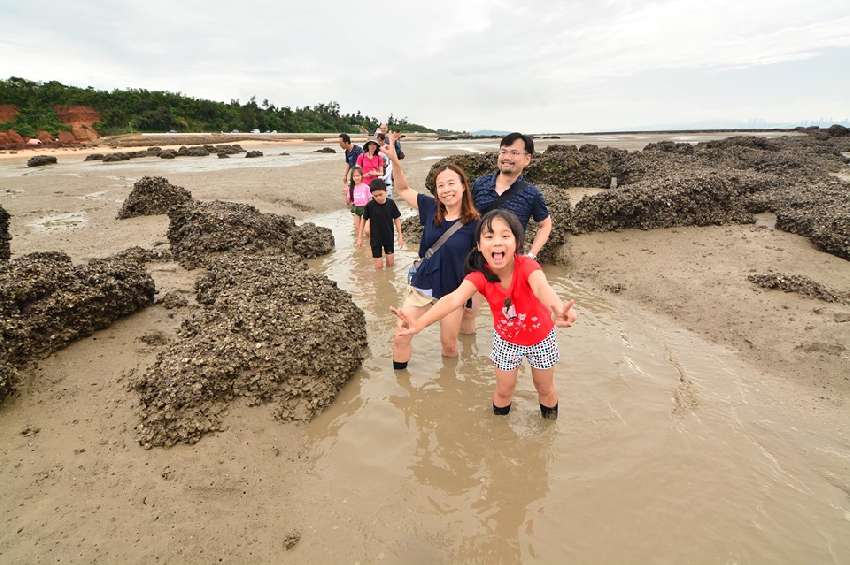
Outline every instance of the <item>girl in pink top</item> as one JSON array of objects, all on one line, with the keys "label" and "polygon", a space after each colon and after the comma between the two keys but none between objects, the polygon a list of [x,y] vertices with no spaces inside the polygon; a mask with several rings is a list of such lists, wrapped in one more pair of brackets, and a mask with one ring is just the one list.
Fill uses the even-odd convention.
[{"label": "girl in pink top", "polygon": [[356,163],[363,171],[363,182],[368,185],[376,178],[381,178],[384,174],[384,163],[383,158],[378,152],[379,147],[376,141],[370,140],[364,146],[364,152],[358,156]]},{"label": "girl in pink top", "polygon": [[477,292],[482,293],[490,305],[494,322],[494,337],[491,358],[496,368],[496,390],[493,395],[493,414],[505,415],[509,413],[519,367],[525,357],[531,367],[534,385],[538,393],[541,415],[548,419],[556,419],[558,414],[558,398],[554,383],[554,366],[560,359],[554,326],[571,327],[575,321],[574,300],[563,303],[549,284],[538,263],[532,259],[518,254],[523,248],[524,231],[518,218],[511,212],[504,209],[494,209],[483,216],[476,231],[477,248],[470,252],[466,266],[468,274],[456,291],[444,296],[424,315],[414,320],[393,309],[402,322],[401,335],[413,335],[461,307]]},{"label": "girl in pink top", "polygon": [[363,172],[359,166],[352,169],[351,179],[348,186],[345,191],[346,202],[350,207],[352,215],[355,231],[359,230],[359,226],[365,206],[371,198],[371,193],[369,185],[363,182],[364,178]]}]

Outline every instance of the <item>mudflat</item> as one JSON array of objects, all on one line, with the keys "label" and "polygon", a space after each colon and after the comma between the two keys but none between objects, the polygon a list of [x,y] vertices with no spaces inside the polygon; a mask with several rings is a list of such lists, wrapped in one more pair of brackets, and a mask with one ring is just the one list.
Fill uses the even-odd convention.
[{"label": "mudflat", "polygon": [[[711,560],[815,562],[850,558],[847,464],[850,447],[850,304],[758,286],[748,276],[771,272],[804,276],[843,297],[850,288],[850,261],[818,249],[809,239],[776,229],[772,214],[759,214],[755,224],[596,232],[568,236],[558,265],[545,269],[559,293],[578,299],[580,324],[559,336],[565,362],[557,371],[563,414],[553,427],[537,421],[530,382],[518,392],[518,409],[508,422],[490,417],[489,317],[480,315],[477,336],[464,339],[460,360],[442,360],[434,331],[417,338],[410,371],[395,375],[388,362],[393,320],[388,308],[401,300],[405,267],[416,249],[399,250],[396,271],[373,273],[367,251],[353,248],[349,215],[342,204],[342,155],[314,152],[328,143],[242,145],[265,152],[263,158],[182,157],[169,162],[155,157],[110,163],[84,160],[84,151],[59,153],[59,164],[27,169],[27,155],[5,155],[0,168],[0,203],[9,214],[12,258],[34,251],[62,251],[80,263],[135,247],[168,250],[166,214],[115,219],[134,183],[144,176],[163,176],[201,200],[222,200],[253,205],[262,212],[288,214],[333,230],[335,252],[309,261],[310,268],[335,280],[364,312],[369,342],[363,365],[330,407],[308,424],[281,423],[273,417],[273,406],[236,401],[223,418],[223,431],[207,434],[195,444],[145,450],[139,442],[139,398],[129,385],[134,373],[144,371],[196,310],[194,285],[205,269],[187,270],[169,259],[147,265],[161,298],[168,293],[185,297],[185,305],[169,308],[158,302],[21,370],[15,393],[0,406],[1,561],[16,562],[352,562],[501,562]],[[497,141],[407,142],[405,169],[415,188],[424,190],[426,175],[437,158],[496,150]],[[671,137],[661,135],[616,135],[542,141],[538,143],[591,143],[633,150]],[[573,204],[600,189],[568,187]],[[722,137],[691,134],[672,141],[687,143]]]}]

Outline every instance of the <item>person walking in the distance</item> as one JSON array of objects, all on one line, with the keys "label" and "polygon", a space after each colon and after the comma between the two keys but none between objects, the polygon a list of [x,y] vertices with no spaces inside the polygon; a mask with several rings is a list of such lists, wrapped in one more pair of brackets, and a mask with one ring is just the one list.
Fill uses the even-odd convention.
[{"label": "person walking in the distance", "polygon": [[469,254],[466,264],[468,274],[457,289],[441,298],[430,310],[414,318],[402,310],[391,308],[401,322],[400,336],[413,336],[429,325],[457,311],[476,293],[484,295],[493,313],[494,333],[491,359],[495,365],[496,387],[492,400],[494,415],[507,415],[510,410],[520,364],[526,359],[532,369],[533,382],[538,394],[541,416],[550,420],[558,417],[558,398],[554,383],[554,366],[560,359],[554,326],[571,327],[576,320],[573,299],[564,304],[553,290],[536,261],[522,254],[524,231],[517,217],[509,210],[495,209],[483,216],[475,232],[476,248]]},{"label": "person walking in the distance", "polygon": [[370,187],[372,199],[365,206],[358,231],[357,240],[357,247],[362,246],[363,231],[368,229],[372,256],[375,261],[375,270],[381,270],[384,265],[384,257],[388,268],[394,265],[394,231],[398,233],[398,247],[404,247],[404,241],[401,229],[400,212],[394,201],[388,197],[386,187],[382,179],[376,179],[371,182]]},{"label": "person walking in the distance", "polygon": [[347,186],[349,181],[349,175],[351,171],[356,165],[358,156],[364,151],[359,145],[354,145],[351,141],[350,136],[346,133],[341,133],[339,136],[339,147],[344,150],[344,157],[346,164],[343,180],[343,185]]}]

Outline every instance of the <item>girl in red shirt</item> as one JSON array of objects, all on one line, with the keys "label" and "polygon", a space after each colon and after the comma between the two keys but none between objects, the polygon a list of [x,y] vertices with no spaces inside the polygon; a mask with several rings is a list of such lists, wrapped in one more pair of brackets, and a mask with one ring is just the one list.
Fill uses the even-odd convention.
[{"label": "girl in red shirt", "polygon": [[477,248],[470,253],[466,266],[469,274],[455,291],[443,297],[426,313],[413,321],[396,308],[392,310],[402,321],[401,335],[413,335],[464,305],[478,291],[487,299],[493,314],[494,330],[493,348],[490,356],[496,367],[496,389],[493,395],[493,414],[504,415],[509,413],[519,367],[525,357],[532,369],[533,381],[539,397],[541,414],[544,418],[556,419],[558,414],[558,398],[554,384],[554,365],[560,360],[554,326],[571,327],[576,319],[573,299],[564,304],[550,286],[539,264],[532,259],[518,254],[523,251],[524,231],[517,217],[507,209],[495,209],[484,215],[475,233]]}]

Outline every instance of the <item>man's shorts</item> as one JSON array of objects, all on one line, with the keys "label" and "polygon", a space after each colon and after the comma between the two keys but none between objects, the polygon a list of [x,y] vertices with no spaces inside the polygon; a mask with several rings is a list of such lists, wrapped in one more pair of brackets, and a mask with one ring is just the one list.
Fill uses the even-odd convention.
[{"label": "man's shorts", "polygon": [[556,340],[556,332],[554,327],[542,341],[534,345],[529,346],[513,344],[503,339],[494,331],[493,345],[490,357],[496,367],[504,371],[514,371],[521,365],[523,358],[527,359],[530,366],[537,369],[549,369],[559,362],[560,358],[559,350]]}]

